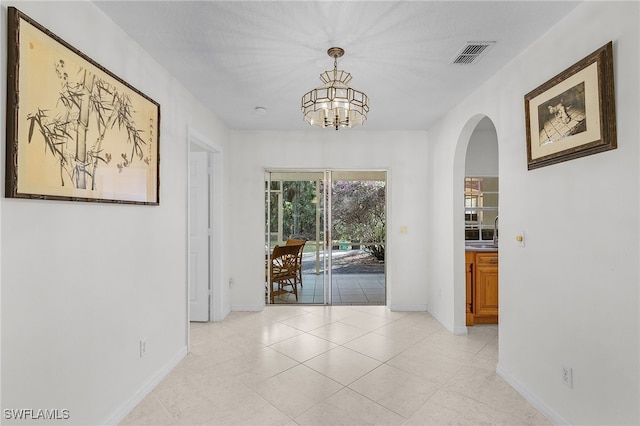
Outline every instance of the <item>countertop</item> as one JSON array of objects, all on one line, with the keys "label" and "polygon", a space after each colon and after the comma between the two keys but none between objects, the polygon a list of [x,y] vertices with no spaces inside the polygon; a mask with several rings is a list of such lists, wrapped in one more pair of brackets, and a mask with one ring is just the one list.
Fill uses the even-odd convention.
[{"label": "countertop", "polygon": [[490,243],[484,242],[486,243],[468,243],[468,241],[465,245],[465,251],[484,252],[497,252],[498,250],[498,246],[493,244],[489,242]]}]

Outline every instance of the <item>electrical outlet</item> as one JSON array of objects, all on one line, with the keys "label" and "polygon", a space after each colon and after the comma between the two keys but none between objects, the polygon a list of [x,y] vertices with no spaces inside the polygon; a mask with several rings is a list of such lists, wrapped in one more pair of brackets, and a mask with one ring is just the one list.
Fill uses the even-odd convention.
[{"label": "electrical outlet", "polygon": [[564,366],[562,366],[561,369],[561,377],[562,383],[571,388],[573,387],[572,378],[572,368]]},{"label": "electrical outlet", "polygon": [[146,355],[147,349],[147,340],[146,338],[139,340],[139,352],[140,358],[142,358]]},{"label": "electrical outlet", "polygon": [[228,283],[229,287],[233,287],[234,282],[233,279],[234,278],[229,278],[229,279]]}]

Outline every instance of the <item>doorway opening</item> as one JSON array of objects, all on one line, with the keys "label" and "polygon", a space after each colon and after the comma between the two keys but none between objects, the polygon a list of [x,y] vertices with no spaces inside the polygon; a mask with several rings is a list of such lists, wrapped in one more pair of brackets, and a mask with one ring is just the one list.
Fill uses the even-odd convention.
[{"label": "doorway opening", "polygon": [[487,116],[478,122],[469,139],[466,152],[464,185],[465,261],[465,326],[471,326],[478,324],[498,324],[499,295],[498,278],[499,222],[498,217],[499,197],[498,154],[498,143],[496,130],[492,122]]},{"label": "doorway opening", "polygon": [[[265,270],[266,304],[298,303],[303,304],[346,305],[386,305],[385,255],[386,243],[386,171],[301,170],[291,171],[268,170],[265,174]],[[273,272],[273,265],[277,263],[282,250],[274,248],[302,241],[304,245],[297,268],[301,278],[283,279]]]}]

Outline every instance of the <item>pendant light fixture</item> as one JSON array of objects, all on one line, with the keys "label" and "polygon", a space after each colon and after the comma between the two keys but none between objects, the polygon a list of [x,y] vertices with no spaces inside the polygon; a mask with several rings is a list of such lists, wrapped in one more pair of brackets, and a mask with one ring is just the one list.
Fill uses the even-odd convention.
[{"label": "pendant light fixture", "polygon": [[344,49],[337,47],[328,48],[327,54],[334,59],[334,68],[319,75],[323,85],[305,94],[302,98],[302,110],[305,121],[323,128],[331,127],[337,130],[341,127],[352,127],[365,122],[369,109],[368,98],[365,93],[348,86],[352,76],[343,70],[337,70],[337,58],[344,56]]}]

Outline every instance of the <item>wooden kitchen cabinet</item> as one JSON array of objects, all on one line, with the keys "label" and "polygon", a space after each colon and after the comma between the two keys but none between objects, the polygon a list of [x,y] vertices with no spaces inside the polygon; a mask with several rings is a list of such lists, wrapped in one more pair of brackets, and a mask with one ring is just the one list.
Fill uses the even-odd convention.
[{"label": "wooden kitchen cabinet", "polygon": [[498,324],[498,252],[480,252],[466,251],[466,263],[467,289],[466,311],[467,325],[482,324]]}]

